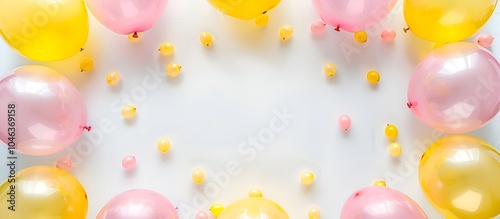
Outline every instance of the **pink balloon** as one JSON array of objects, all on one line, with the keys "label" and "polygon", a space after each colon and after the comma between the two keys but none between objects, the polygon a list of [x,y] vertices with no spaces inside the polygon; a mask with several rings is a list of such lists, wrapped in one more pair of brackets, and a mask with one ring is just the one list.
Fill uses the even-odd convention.
[{"label": "pink balloon", "polygon": [[136,32],[143,32],[151,28],[156,21],[160,18],[166,7],[168,0],[86,0],[87,5],[94,16],[107,28],[119,34],[127,35]]},{"label": "pink balloon", "polygon": [[179,217],[176,209],[167,198],[156,192],[148,190],[143,190],[140,189],[136,190],[130,190],[122,193],[112,198],[101,210],[95,219],[178,219]]},{"label": "pink balloon", "polygon": [[[34,155],[46,155],[58,152],[78,140],[82,133],[87,122],[87,113],[85,104],[83,99],[76,88],[66,77],[47,67],[35,65],[21,67],[13,70],[0,81],[0,116],[0,138],[4,143],[8,145],[10,140],[9,137],[10,132],[9,128],[15,128],[15,142],[17,151],[25,154]],[[11,114],[14,119],[15,124],[8,124],[8,114]],[[14,110],[9,112],[10,108]]]},{"label": "pink balloon", "polygon": [[398,0],[312,0],[314,6],[319,15],[325,23],[334,27],[340,30],[344,30],[350,32],[356,32],[368,29],[370,27],[382,21],[390,12],[394,7]]},{"label": "pink balloon", "polygon": [[409,106],[416,117],[426,125],[442,132],[453,134],[466,133],[477,129],[488,123],[500,111],[500,65],[491,53],[485,49],[472,43],[459,42],[444,45],[434,50],[429,54],[418,64],[409,84],[408,93]]},{"label": "pink balloon", "polygon": [[370,186],[359,190],[352,194],[345,203],[341,213],[341,219],[426,219],[428,218],[422,209],[416,202],[406,195],[396,190],[380,186]]}]

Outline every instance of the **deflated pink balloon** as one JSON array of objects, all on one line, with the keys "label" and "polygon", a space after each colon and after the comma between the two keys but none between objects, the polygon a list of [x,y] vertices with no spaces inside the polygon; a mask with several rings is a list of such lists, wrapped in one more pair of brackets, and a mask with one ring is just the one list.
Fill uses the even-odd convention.
[{"label": "deflated pink balloon", "polygon": [[392,10],[397,2],[397,0],[312,0],[314,6],[319,15],[325,23],[334,27],[338,30],[344,30],[350,32],[355,32],[365,30],[374,25],[382,21]]},{"label": "deflated pink balloon", "polygon": [[423,59],[417,66],[409,84],[408,93],[409,106],[416,117],[426,125],[442,132],[453,134],[466,133],[477,129],[488,123],[500,111],[500,65],[491,53],[485,49],[472,43],[458,42],[444,45],[434,50]]},{"label": "deflated pink balloon", "polygon": [[426,219],[428,218],[424,212],[416,202],[406,195],[398,191],[386,187],[376,186],[370,186],[359,190],[352,194],[345,203],[341,213],[341,219]]},{"label": "deflated pink balloon", "polygon": [[48,155],[62,150],[76,141],[81,135],[87,122],[87,113],[85,104],[82,97],[76,88],[66,77],[47,67],[35,65],[21,67],[13,70],[6,76],[0,80],[0,116],[0,139],[7,145],[11,147],[14,143],[17,150],[22,153],[32,155]]},{"label": "deflated pink balloon", "polygon": [[168,0],[86,0],[87,5],[94,16],[107,28],[119,34],[127,35],[136,32],[143,32],[151,28],[156,21],[160,18],[166,7]]},{"label": "deflated pink balloon", "polygon": [[167,198],[156,192],[148,190],[130,190],[120,194],[111,199],[101,210],[95,219],[178,219],[179,217],[176,209]]}]

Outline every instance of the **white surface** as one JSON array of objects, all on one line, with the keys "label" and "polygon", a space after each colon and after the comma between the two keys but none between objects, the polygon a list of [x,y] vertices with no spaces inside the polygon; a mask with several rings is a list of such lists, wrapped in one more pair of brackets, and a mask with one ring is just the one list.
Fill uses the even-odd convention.
[{"label": "white surface", "polygon": [[[222,15],[203,0],[172,0],[160,21],[137,43],[130,43],[126,36],[119,36],[107,30],[91,16],[91,30],[89,39],[84,51],[68,60],[44,64],[66,75],[76,84],[86,100],[92,132],[84,134],[80,141],[62,152],[46,157],[21,156],[18,170],[32,165],[52,165],[59,157],[70,156],[75,166],[71,171],[85,186],[89,199],[89,218],[94,218],[103,205],[116,194],[134,188],[152,189],[165,195],[179,208],[182,218],[193,218],[198,209],[207,210],[211,202],[221,202],[227,205],[246,196],[249,189],[255,187],[262,189],[264,195],[280,204],[292,218],[306,218],[308,207],[318,205],[324,218],[338,218],[344,202],[351,193],[380,179],[387,179],[389,187],[395,188],[409,195],[422,206],[430,218],[442,218],[430,205],[422,194],[417,179],[417,167],[421,152],[418,145],[424,147],[443,136],[420,123],[406,107],[406,92],[408,81],[419,59],[432,49],[432,45],[402,31],[405,26],[400,2],[396,8],[382,24],[372,29],[368,43],[361,45],[355,43],[350,33],[337,33],[330,26],[322,36],[312,36],[308,26],[319,18],[309,0],[286,0],[270,13],[270,24],[264,28],[258,28],[250,21],[241,21]],[[238,150],[239,145],[270,127],[270,122],[277,118],[274,112],[285,110],[295,116],[281,132],[273,132],[274,136],[261,152],[247,145],[243,151]],[[9,49],[5,43],[0,43],[0,75],[6,74],[11,69],[28,64],[39,64],[18,55]],[[386,149],[389,143],[384,136],[384,128],[387,123],[394,123],[400,129],[399,141],[403,147],[403,155],[398,159],[391,158]],[[499,117],[487,126],[471,134],[500,147],[500,138],[494,132],[500,129]],[[211,178],[226,168],[227,163],[239,163],[239,173],[231,175],[227,183],[219,183]],[[182,77],[176,81],[165,78],[164,68],[171,60],[182,64]],[[121,117],[119,111],[122,106],[130,103],[136,104],[138,112],[135,122],[127,123]],[[312,170],[318,178],[311,189],[303,189],[299,182],[299,173],[304,170]],[[114,69],[122,74],[122,87],[112,90],[105,82],[105,75]],[[172,58],[159,57],[157,49],[162,41],[173,42],[177,50]],[[385,43],[378,37],[382,26],[397,29],[398,36],[392,44]],[[284,43],[278,37],[279,28],[286,23],[292,25],[296,31],[291,41]],[[191,171],[197,167],[204,169],[208,178],[202,186],[194,185],[190,178]],[[156,150],[156,140],[162,136],[171,138],[172,150],[164,156]],[[136,155],[138,162],[135,171],[127,172],[121,168],[121,159],[128,154]],[[86,56],[92,57],[97,65],[91,73],[79,73],[79,61]],[[337,117],[344,113],[349,114],[353,121],[352,128],[345,134],[337,125]],[[493,34],[499,39],[500,29],[491,27],[500,25],[498,10],[482,32]],[[364,76],[369,69],[377,69],[382,76],[378,87],[370,86]],[[212,48],[205,48],[198,41],[198,34],[207,30],[213,34],[215,42]],[[322,74],[322,65],[328,61],[335,63],[339,72],[332,80]],[[111,131],[99,128],[101,123],[111,123]],[[0,175],[3,180],[7,175],[7,168],[1,167]],[[343,53],[343,48],[355,51],[350,56]],[[6,150],[0,150],[1,161],[7,156]],[[495,53],[499,46],[497,40],[491,50]]]}]

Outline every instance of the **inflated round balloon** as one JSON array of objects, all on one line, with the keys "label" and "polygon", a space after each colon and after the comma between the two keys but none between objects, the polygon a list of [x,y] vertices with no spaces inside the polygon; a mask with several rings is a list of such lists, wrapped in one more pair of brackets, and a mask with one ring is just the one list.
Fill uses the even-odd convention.
[{"label": "inflated round balloon", "polygon": [[468,219],[493,218],[500,214],[500,153],[488,143],[477,138],[468,136],[451,136],[440,139],[428,148],[421,159],[418,172],[420,184],[427,198],[437,210],[447,218],[454,219]]},{"label": "inflated round balloon", "polygon": [[17,68],[0,80],[0,107],[0,114],[4,115],[0,120],[0,140],[10,147],[14,147],[21,153],[32,155],[48,155],[59,151],[73,143],[81,136],[87,121],[87,113],[85,104],[82,97],[76,88],[66,77],[47,67],[35,65],[30,65]]},{"label": "inflated round balloon", "polygon": [[413,33],[422,39],[434,42],[455,42],[463,40],[472,36],[485,24],[493,13],[498,0],[456,0],[452,1],[444,0],[404,0],[404,15],[407,25]]},{"label": "inflated round balloon", "polygon": [[498,112],[500,108],[500,64],[489,51],[472,43],[459,42],[446,44],[434,50],[423,59],[417,66],[409,84],[408,93],[409,106],[416,117],[426,125],[442,132],[456,134],[469,132],[477,129],[488,123]]},{"label": "inflated round balloon", "polygon": [[39,61],[55,61],[69,58],[81,50],[87,40],[89,29],[88,16],[84,2],[80,0],[24,0],[22,1],[0,1],[0,34],[5,41],[16,51],[27,58]]},{"label": "inflated round balloon", "polygon": [[289,217],[285,211],[276,203],[266,198],[260,197],[250,197],[235,202],[225,208],[217,218],[218,219],[234,219],[251,218],[262,219],[266,218],[281,219],[289,219]]},{"label": "inflated round balloon", "polygon": [[314,7],[323,21],[327,24],[334,27],[338,30],[344,30],[350,32],[356,32],[368,29],[370,27],[382,21],[392,10],[397,2],[397,0],[312,0]]},{"label": "inflated round balloon", "polygon": [[240,19],[247,20],[255,18],[259,15],[267,12],[275,7],[279,4],[281,0],[236,0],[238,1],[232,0],[207,0],[211,5],[221,12],[227,15]]},{"label": "inflated round balloon", "polygon": [[[78,219],[86,219],[88,208],[88,202],[86,193],[80,182],[72,175],[64,170],[50,166],[35,166],[20,170],[14,178],[7,178],[0,186],[0,201],[3,205],[0,209],[0,215],[2,219],[33,219],[37,218]],[[15,189],[11,189],[13,185]],[[14,209],[14,211],[8,208]]]},{"label": "inflated round balloon", "polygon": [[176,209],[167,198],[156,192],[148,190],[136,189],[138,190],[130,190],[122,193],[112,198],[101,210],[95,219],[178,219],[179,217]]},{"label": "inflated round balloon", "polygon": [[406,195],[396,190],[381,186],[369,186],[371,187],[366,187],[355,192],[350,196],[344,205],[341,214],[341,219],[399,219],[426,219],[428,218],[422,209],[416,202]]},{"label": "inflated round balloon", "polygon": [[108,29],[119,34],[125,35],[137,32],[143,32],[151,28],[158,19],[160,18],[166,7],[168,0],[86,0],[89,9],[96,18]]}]

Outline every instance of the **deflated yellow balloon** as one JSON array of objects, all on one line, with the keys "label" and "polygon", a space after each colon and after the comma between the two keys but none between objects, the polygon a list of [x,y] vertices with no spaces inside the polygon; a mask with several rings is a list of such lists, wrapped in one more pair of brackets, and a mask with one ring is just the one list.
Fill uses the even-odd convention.
[{"label": "deflated yellow balloon", "polygon": [[492,218],[500,214],[500,153],[486,142],[474,137],[466,136],[451,136],[439,140],[429,147],[422,157],[419,166],[419,180],[422,188],[427,198],[439,212],[449,219],[477,219],[482,218],[487,219]]},{"label": "deflated yellow balloon", "polygon": [[15,50],[24,56],[31,59],[39,61],[55,61],[68,58],[79,52],[86,42],[89,30],[88,17],[85,4],[82,0],[30,0],[12,1],[2,0],[0,3],[0,34],[5,41]]},{"label": "deflated yellow balloon", "polygon": [[230,16],[240,19],[247,20],[255,18],[259,15],[264,13],[272,9],[278,5],[281,0],[208,0],[208,2],[218,10]]},{"label": "deflated yellow balloon", "polygon": [[48,166],[34,166],[22,170],[17,173],[11,170],[10,173],[12,177],[9,176],[0,186],[0,201],[2,207],[0,209],[0,218],[7,219],[86,219],[88,207],[88,202],[85,190],[77,179],[69,173],[59,168]]},{"label": "deflated yellow balloon", "polygon": [[407,25],[414,34],[423,39],[434,42],[454,42],[463,40],[472,36],[485,24],[492,14],[497,4],[497,0],[404,0],[404,15]]},{"label": "deflated yellow balloon", "polygon": [[258,197],[250,197],[235,202],[225,208],[217,218],[218,219],[289,219],[289,217],[285,211],[276,203],[266,198]]}]

